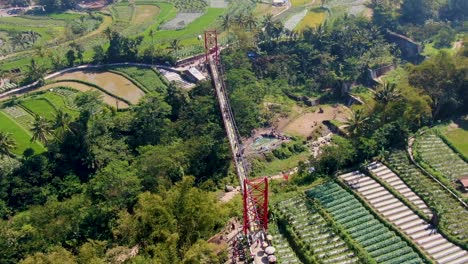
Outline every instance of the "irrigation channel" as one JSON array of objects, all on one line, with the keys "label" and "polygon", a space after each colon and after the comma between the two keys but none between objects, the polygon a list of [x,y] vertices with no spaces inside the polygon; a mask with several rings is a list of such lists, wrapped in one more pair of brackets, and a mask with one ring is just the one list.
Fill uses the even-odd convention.
[{"label": "irrigation channel", "polygon": [[[216,59],[209,59],[209,66],[212,79],[221,111],[224,125],[227,134],[235,165],[236,171],[239,181],[242,195],[243,194],[247,196],[243,198],[249,203],[249,207],[255,207],[255,202],[252,197],[253,196],[248,195],[250,186],[246,184],[248,171],[248,165],[243,153],[244,153],[244,149],[240,140],[240,136],[235,121],[226,91],[226,88],[224,80],[224,74],[221,66],[217,64]],[[259,219],[258,211],[246,210],[244,213],[250,223],[249,236],[251,238],[250,243],[250,252],[254,257],[254,263],[264,263],[264,253],[260,246],[258,241],[263,241],[266,237],[265,231],[260,224]],[[257,240],[256,246],[253,245],[254,240]]]}]

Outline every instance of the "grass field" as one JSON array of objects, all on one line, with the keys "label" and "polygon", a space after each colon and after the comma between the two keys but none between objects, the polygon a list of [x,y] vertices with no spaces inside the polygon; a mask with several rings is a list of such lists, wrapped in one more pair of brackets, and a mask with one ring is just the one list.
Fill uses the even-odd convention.
[{"label": "grass field", "polygon": [[216,26],[220,25],[217,23],[219,16],[223,14],[225,9],[215,8],[208,8],[206,13],[191,23],[187,25],[184,29],[178,30],[166,30],[160,31],[156,33],[158,40],[165,40],[178,39],[182,40],[182,44],[187,45],[194,44],[201,45],[201,42],[197,38],[198,35],[202,34],[204,29],[208,28],[211,26]]},{"label": "grass field", "polygon": [[463,128],[459,128],[451,131],[448,131],[444,133],[448,140],[466,157],[468,157],[468,130],[462,129]]},{"label": "grass field", "polygon": [[2,111],[0,111],[0,131],[11,133],[17,145],[13,152],[18,155],[21,155],[25,149],[30,148],[34,149],[36,153],[40,153],[46,150],[39,143],[30,141],[31,137],[30,133],[24,128],[18,124],[10,117]]},{"label": "grass field", "polygon": [[154,70],[146,68],[130,67],[113,67],[112,69],[123,73],[127,75],[135,80],[145,87],[149,91],[153,91],[164,92],[167,88],[165,84],[160,77]]},{"label": "grass field", "polygon": [[266,162],[266,160],[263,164],[264,166],[262,170],[258,173],[257,172],[257,176],[269,176],[278,174],[282,172],[283,171],[287,171],[295,167],[297,167],[299,162],[301,161],[305,161],[309,158],[311,154],[307,151],[305,151],[299,154],[295,155],[294,155],[286,159],[280,160],[282,159],[275,159],[271,162]]},{"label": "grass field", "polygon": [[326,18],[326,13],[323,9],[319,8],[313,8],[315,9],[310,9],[306,15],[302,20],[296,27],[295,30],[300,31],[307,27],[315,28],[316,27],[324,22]]},{"label": "grass field", "polygon": [[53,120],[55,119],[56,111],[53,105],[46,100],[46,99],[38,97],[38,98],[31,97],[26,100],[25,100],[20,104],[30,111],[45,118],[49,120]]},{"label": "grass field", "polygon": [[314,3],[315,2],[317,2],[317,0],[289,0],[291,3],[293,7],[300,6],[302,6]]}]

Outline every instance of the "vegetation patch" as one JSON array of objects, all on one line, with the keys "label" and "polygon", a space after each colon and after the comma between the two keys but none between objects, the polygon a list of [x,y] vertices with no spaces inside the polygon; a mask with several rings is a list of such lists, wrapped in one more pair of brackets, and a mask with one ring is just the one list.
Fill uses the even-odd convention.
[{"label": "vegetation patch", "polygon": [[21,102],[22,107],[23,106],[30,111],[35,114],[43,117],[49,120],[54,120],[56,112],[55,108],[49,101],[44,98],[39,98],[35,96],[26,99]]},{"label": "vegetation patch", "polygon": [[457,151],[465,157],[468,157],[468,131],[464,126],[456,128],[450,128],[450,126],[445,129],[445,130],[442,135],[443,136],[450,142]]},{"label": "vegetation patch", "polygon": [[464,206],[441,186],[432,179],[425,175],[415,166],[411,162],[404,151],[393,151],[388,160],[388,164],[413,191],[421,197],[428,206],[439,216],[440,220],[438,227],[440,231],[450,238],[451,241],[459,245],[464,245],[465,249],[468,242],[468,229],[465,228],[468,224],[468,212]]},{"label": "vegetation patch", "polygon": [[12,133],[11,134],[16,143],[16,147],[12,152],[17,155],[21,155],[27,148],[32,148],[36,153],[40,153],[45,150],[43,146],[36,142],[31,142],[31,136],[27,130],[22,126],[17,123],[3,111],[0,111],[0,131],[8,133]]},{"label": "vegetation patch", "polygon": [[448,146],[446,145],[444,141],[431,131],[429,131],[418,138],[415,146],[415,150],[422,161],[440,173],[446,178],[453,182],[462,177],[468,175],[468,164],[455,152]]},{"label": "vegetation patch", "polygon": [[203,13],[178,13],[176,17],[162,25],[161,28],[163,30],[178,30],[184,28],[184,27],[203,15]]},{"label": "vegetation patch", "polygon": [[131,67],[125,67],[119,66],[117,67],[112,67],[111,69],[125,74],[126,75],[142,85],[147,91],[152,91],[165,92],[167,87],[165,82],[162,76],[157,72],[153,69],[149,68]]},{"label": "vegetation patch", "polygon": [[318,200],[338,224],[345,228],[350,237],[366,250],[372,259],[379,263],[390,261],[397,263],[401,263],[405,261],[415,261],[422,262],[417,253],[400,237],[377,219],[351,194],[336,183],[330,182],[314,188],[306,192],[308,196]]},{"label": "vegetation patch", "polygon": [[306,15],[301,21],[295,28],[295,30],[300,31],[304,30],[307,27],[315,28],[320,25],[325,21],[327,14],[325,10],[320,8],[315,8],[309,10]]}]

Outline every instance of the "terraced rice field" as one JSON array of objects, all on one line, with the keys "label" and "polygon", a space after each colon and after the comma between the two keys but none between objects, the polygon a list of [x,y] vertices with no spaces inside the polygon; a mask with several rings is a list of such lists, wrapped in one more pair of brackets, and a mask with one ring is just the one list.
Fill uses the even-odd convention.
[{"label": "terraced rice field", "polygon": [[[44,147],[36,142],[31,142],[31,135],[27,129],[23,126],[16,123],[14,119],[8,114],[4,110],[0,110],[0,130],[7,133],[11,133],[12,136],[16,142],[16,147],[12,152],[20,156],[28,147],[34,149],[36,153],[40,153],[44,151]],[[10,111],[13,109],[9,109]]]},{"label": "terraced rice field", "polygon": [[432,211],[441,211],[439,226],[444,228],[447,232],[461,243],[468,243],[468,214],[468,210],[457,200],[435,181],[425,175],[415,166],[411,162],[404,151],[393,151],[388,160],[388,165],[390,165],[391,169],[396,172],[409,188],[410,188],[429,206]]},{"label": "terraced rice field", "polygon": [[102,100],[107,104],[111,106],[115,106],[119,108],[128,108],[129,106],[128,104],[121,100],[111,96],[91,86],[84,84],[76,82],[70,81],[60,81],[60,82],[49,84],[42,87],[37,90],[48,90],[52,89],[54,90],[61,87],[69,87],[77,90],[83,92],[92,90],[94,91],[98,91],[102,96]]},{"label": "terraced rice field", "polygon": [[293,232],[304,242],[311,247],[314,256],[322,263],[354,263],[359,261],[355,254],[338,235],[334,233],[329,225],[321,215],[317,211],[306,205],[306,200],[302,197],[296,197],[279,203],[278,204],[278,209],[288,219],[288,223],[292,228]]},{"label": "terraced rice field", "polygon": [[27,109],[35,114],[39,115],[49,120],[53,120],[55,119],[56,111],[53,105],[45,99],[40,97],[31,97],[33,98],[28,98],[28,99],[21,102],[21,105]]},{"label": "terraced rice field", "polygon": [[277,250],[275,254],[275,255],[278,259],[278,263],[285,264],[301,263],[292,249],[289,244],[285,236],[284,236],[280,233],[276,224],[272,223],[271,223],[268,230],[269,234],[273,236],[272,244],[275,248]]},{"label": "terraced rice field", "polygon": [[82,71],[72,72],[66,73],[54,79],[57,80],[79,80],[94,84],[101,87],[107,91],[111,94],[125,99],[129,101],[134,104],[137,104],[141,98],[146,94],[141,90],[129,80],[117,74],[109,72]]},{"label": "terraced rice field", "polygon": [[306,192],[307,195],[318,200],[337,222],[346,229],[350,236],[366,250],[372,258],[379,263],[393,263],[397,264],[404,263],[423,263],[415,251],[395,233],[391,231],[378,220],[352,195],[336,183],[330,182],[316,187]]},{"label": "terraced rice field", "polygon": [[167,85],[161,80],[162,76],[158,75],[155,70],[147,68],[131,67],[113,67],[112,69],[123,73],[127,75],[142,85],[148,91],[156,91],[162,93],[166,91]]},{"label": "terraced rice field", "polygon": [[458,154],[453,151],[450,147],[446,145],[444,141],[436,135],[432,133],[426,133],[417,139],[416,144],[414,150],[418,153],[420,157],[424,162],[443,175],[452,181],[455,181],[459,178],[463,176],[468,175],[468,164],[464,160],[460,158]]},{"label": "terraced rice field", "polygon": [[[378,212],[385,218],[409,237],[423,250],[438,263],[443,264],[462,264],[468,262],[468,252],[445,239],[442,235],[427,222],[414,213],[411,209],[404,204],[376,181],[370,177],[356,171],[338,177],[351,187],[359,194]],[[371,166],[376,168],[384,167],[380,164],[372,164]]]}]

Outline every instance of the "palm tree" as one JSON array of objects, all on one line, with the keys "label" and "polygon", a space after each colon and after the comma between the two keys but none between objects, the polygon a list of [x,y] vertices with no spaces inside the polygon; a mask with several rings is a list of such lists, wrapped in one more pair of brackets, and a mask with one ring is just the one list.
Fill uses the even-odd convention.
[{"label": "palm tree", "polygon": [[238,14],[235,18],[235,20],[236,24],[240,27],[238,28],[243,28],[246,24],[246,16],[242,13]]},{"label": "palm tree", "polygon": [[51,135],[51,131],[52,127],[49,122],[49,121],[42,117],[43,116],[36,115],[35,118],[34,123],[33,121],[31,132],[32,130],[33,135],[31,139],[31,141],[39,141],[46,144],[48,140],[47,141],[47,137]]},{"label": "palm tree", "polygon": [[229,30],[232,24],[232,18],[230,14],[228,13],[225,14],[221,16],[220,17],[221,21],[221,25],[223,29],[227,31],[229,35]]},{"label": "palm tree", "polygon": [[152,45],[153,47],[154,45],[154,32],[152,28],[149,32],[149,36],[151,37]]},{"label": "palm tree", "polygon": [[273,15],[270,13],[263,17],[262,26],[267,33],[270,33],[272,28],[273,28],[274,23],[273,20]]},{"label": "palm tree", "polygon": [[11,161],[10,156],[12,156],[12,152],[15,147],[16,147],[16,143],[14,139],[12,138],[10,133],[1,132],[0,130],[0,155],[3,156],[7,156],[10,161]]},{"label": "palm tree", "polygon": [[112,33],[112,31],[110,27],[107,27],[103,32],[107,38],[108,39],[110,40]]},{"label": "palm tree", "polygon": [[63,135],[65,132],[70,130],[70,128],[69,126],[71,122],[71,116],[66,112],[64,112],[61,108],[57,113],[55,120],[52,127],[55,129],[56,133],[56,137],[59,135]]},{"label": "palm tree", "polygon": [[362,108],[352,112],[350,117],[348,117],[345,123],[347,126],[348,131],[353,135],[355,135],[359,133],[365,123],[365,122],[370,118],[365,116],[363,110],[362,112]]},{"label": "palm tree", "polygon": [[385,106],[386,105],[390,102],[400,97],[401,95],[400,91],[396,88],[396,84],[395,83],[391,83],[384,81],[377,90],[374,96],[375,100],[381,103]]},{"label": "palm tree", "polygon": [[251,31],[255,28],[257,27],[257,21],[255,17],[252,13],[249,13],[245,18],[245,26]]},{"label": "palm tree", "polygon": [[169,49],[173,52],[180,50],[182,48],[181,43],[179,39],[173,39],[170,43]]}]

